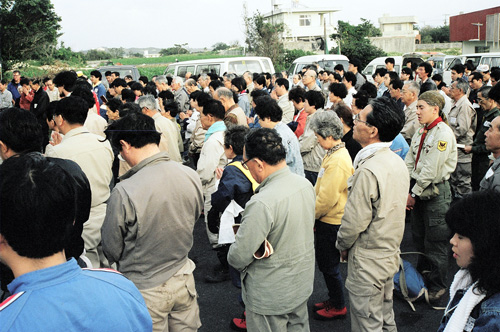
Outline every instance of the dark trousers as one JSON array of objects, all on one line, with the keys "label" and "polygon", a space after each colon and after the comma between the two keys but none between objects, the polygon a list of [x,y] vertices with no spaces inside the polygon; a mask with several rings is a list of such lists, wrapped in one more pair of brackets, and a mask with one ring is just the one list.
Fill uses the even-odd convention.
[{"label": "dark trousers", "polygon": [[315,234],[316,238],[316,244],[315,248],[316,258],[319,269],[323,274],[328,290],[329,300],[335,309],[341,309],[345,307],[345,302],[343,288],[343,280],[339,270],[340,258],[340,252],[335,246],[337,235],[340,225],[332,225],[316,220],[316,230]]},{"label": "dark trousers", "polygon": [[306,179],[310,181],[311,182],[314,187],[315,185],[317,180],[318,172],[315,172],[304,170],[305,175]]},{"label": "dark trousers", "polygon": [[[446,287],[447,283],[448,255],[450,244],[451,232],[445,221],[445,215],[451,203],[451,193],[449,184],[446,182],[443,184],[438,184],[439,195],[429,200],[421,200],[417,198],[412,214],[412,231],[413,241],[417,251],[425,253],[426,256],[419,257],[417,266],[417,270],[422,273],[425,279],[427,288],[431,291],[437,291]],[[425,273],[421,272],[428,271]]]}]

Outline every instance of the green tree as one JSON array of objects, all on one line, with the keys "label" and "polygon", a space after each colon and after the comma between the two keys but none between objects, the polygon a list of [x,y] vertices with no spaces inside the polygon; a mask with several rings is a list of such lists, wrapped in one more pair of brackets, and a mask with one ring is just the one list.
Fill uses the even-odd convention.
[{"label": "green tree", "polygon": [[245,43],[246,42],[249,51],[254,53],[259,56],[263,56],[271,58],[272,61],[276,68],[280,69],[284,69],[283,59],[284,47],[281,35],[284,30],[284,24],[282,23],[274,24],[265,20],[258,10],[252,17],[245,17],[246,37]]},{"label": "green tree", "polygon": [[46,57],[52,57],[57,50],[57,40],[60,35],[59,31],[61,28],[60,24],[61,18],[55,13],[54,8],[50,0],[2,0],[0,6],[0,58],[4,70],[9,69],[15,62]]},{"label": "green tree", "polygon": [[160,50],[160,55],[164,56],[182,54],[188,54],[189,52],[189,51],[182,47],[177,47],[177,44],[176,47],[172,47],[165,49]]},{"label": "green tree", "polygon": [[85,56],[85,59],[89,61],[98,60],[111,59],[112,57],[110,53],[104,51],[100,51],[95,49],[92,49],[88,51]]},{"label": "green tree", "polygon": [[226,50],[230,48],[230,46],[222,42],[220,42],[215,44],[211,47],[213,47],[213,51]]},{"label": "green tree", "polygon": [[112,48],[108,49],[108,51],[110,54],[112,58],[122,58],[124,56],[125,52],[124,48],[122,47],[118,48]]},{"label": "green tree", "polygon": [[292,50],[286,50],[284,54],[283,63],[282,61],[283,66],[283,70],[288,70],[292,64],[294,60],[300,57],[309,55],[313,55],[314,53],[309,51],[305,51],[301,49],[294,49]]},{"label": "green tree", "polygon": [[419,30],[421,35],[422,43],[444,43],[449,42],[449,37],[450,33],[448,24],[443,26],[437,27],[425,26],[421,29]]},{"label": "green tree", "polygon": [[372,59],[387,55],[384,51],[370,43],[369,37],[381,36],[381,31],[377,28],[368,20],[361,18],[362,23],[358,25],[352,25],[347,22],[342,21],[338,21],[337,33],[332,34],[331,38],[336,40],[338,45],[337,47],[331,49],[330,53],[341,53],[349,58],[356,57],[361,61],[362,67],[366,66]]}]

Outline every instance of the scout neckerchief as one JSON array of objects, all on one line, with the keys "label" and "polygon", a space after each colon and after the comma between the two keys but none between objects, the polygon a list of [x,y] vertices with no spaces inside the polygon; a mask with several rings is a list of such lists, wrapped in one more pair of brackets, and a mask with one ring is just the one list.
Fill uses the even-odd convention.
[{"label": "scout neckerchief", "polygon": [[436,119],[429,125],[424,126],[423,134],[422,134],[419,146],[415,163],[415,168],[416,170],[419,159],[422,147],[423,147],[423,143],[427,134],[428,131],[435,127],[438,123],[443,122],[442,118],[440,117],[439,117]]}]

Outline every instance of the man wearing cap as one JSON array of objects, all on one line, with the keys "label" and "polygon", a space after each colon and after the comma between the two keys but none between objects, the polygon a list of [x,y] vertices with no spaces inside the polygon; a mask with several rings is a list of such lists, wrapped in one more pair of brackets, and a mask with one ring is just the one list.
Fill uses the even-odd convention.
[{"label": "man wearing cap", "polygon": [[483,85],[488,86],[492,86],[492,84],[490,78],[490,70],[489,65],[486,64],[480,65],[475,70],[483,74]]},{"label": "man wearing cap", "polygon": [[444,220],[444,216],[452,200],[448,181],[457,164],[457,145],[454,133],[446,123],[442,110],[445,104],[444,99],[438,91],[427,91],[419,96],[417,110],[418,121],[423,127],[413,135],[410,149],[405,160],[410,176],[410,188],[407,200],[407,210],[411,210],[412,230],[413,241],[418,251],[426,254],[418,259],[417,269],[424,277],[426,286],[429,291],[429,300],[437,301],[445,294],[447,283],[449,240],[451,233]]}]

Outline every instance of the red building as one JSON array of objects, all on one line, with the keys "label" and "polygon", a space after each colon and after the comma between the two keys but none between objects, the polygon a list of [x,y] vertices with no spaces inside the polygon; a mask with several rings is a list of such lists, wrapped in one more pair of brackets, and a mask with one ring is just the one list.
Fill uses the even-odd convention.
[{"label": "red building", "polygon": [[[499,23],[500,13],[500,6],[450,17],[450,42],[463,42],[463,53],[487,52],[496,51],[499,47],[498,42],[500,31]],[[479,33],[479,40],[478,37],[478,31]]]}]

